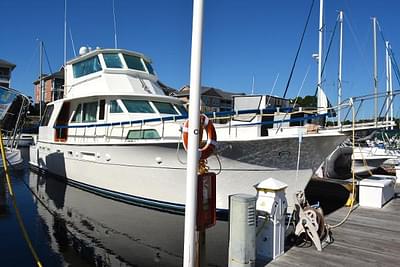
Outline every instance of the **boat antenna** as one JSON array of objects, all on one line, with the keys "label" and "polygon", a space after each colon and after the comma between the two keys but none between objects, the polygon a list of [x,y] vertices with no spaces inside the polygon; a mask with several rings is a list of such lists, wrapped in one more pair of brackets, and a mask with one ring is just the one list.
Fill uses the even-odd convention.
[{"label": "boat antenna", "polygon": [[274,82],[271,90],[267,101],[266,106],[267,108],[269,105],[269,103],[275,87],[276,85],[280,74],[278,72]]},{"label": "boat antenna", "polygon": [[69,33],[70,37],[73,50],[74,56],[75,58],[76,56],[76,52],[74,43],[72,35],[71,27],[69,27]]},{"label": "boat antenna", "polygon": [[254,95],[255,81],[255,77],[253,74],[252,79],[252,88],[251,95]]},{"label": "boat antenna", "polygon": [[112,1],[113,7],[113,15],[114,31],[114,43],[116,49],[118,45],[117,44],[117,38],[116,23],[115,5],[115,0]]}]

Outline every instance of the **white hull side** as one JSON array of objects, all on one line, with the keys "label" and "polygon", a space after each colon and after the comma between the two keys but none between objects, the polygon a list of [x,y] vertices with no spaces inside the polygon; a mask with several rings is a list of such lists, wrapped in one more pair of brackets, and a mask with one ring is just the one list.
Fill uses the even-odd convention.
[{"label": "white hull side", "polygon": [[[137,197],[158,202],[162,205],[184,205],[185,201],[186,158],[185,153],[182,149],[177,153],[177,143],[113,145],[76,145],[43,143],[39,142],[36,146],[32,146],[30,160],[32,165],[68,179],[79,184],[84,187],[90,187],[94,191],[106,190],[105,194],[111,194],[114,198]],[[222,168],[221,173],[217,175],[217,209],[228,210],[228,195],[239,193],[255,194],[254,185],[269,177],[273,177],[288,184],[287,195],[289,206],[292,206],[294,193],[304,189],[313,173],[329,153],[345,138],[337,135],[327,136],[316,135],[303,138],[299,171],[296,177],[298,137],[284,138],[267,138],[251,141],[219,142],[219,151]],[[218,172],[219,165],[215,157],[211,157],[208,162],[212,170]],[[178,158],[183,162],[179,163]]]}]

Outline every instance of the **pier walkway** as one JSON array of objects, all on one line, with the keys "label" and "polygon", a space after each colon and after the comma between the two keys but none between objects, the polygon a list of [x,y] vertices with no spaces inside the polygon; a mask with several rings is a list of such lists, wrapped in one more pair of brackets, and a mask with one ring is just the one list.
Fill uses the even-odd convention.
[{"label": "pier walkway", "polygon": [[[286,253],[274,261],[270,262],[267,266],[361,266],[400,266],[400,186],[397,185],[395,197],[381,209],[360,207],[356,208],[345,223],[341,226],[332,230],[334,242],[325,247],[322,252],[318,252],[314,246],[302,247],[298,247],[294,246],[288,249]],[[344,218],[348,211],[348,207],[342,207],[326,216],[326,221],[331,225],[338,223]]]}]

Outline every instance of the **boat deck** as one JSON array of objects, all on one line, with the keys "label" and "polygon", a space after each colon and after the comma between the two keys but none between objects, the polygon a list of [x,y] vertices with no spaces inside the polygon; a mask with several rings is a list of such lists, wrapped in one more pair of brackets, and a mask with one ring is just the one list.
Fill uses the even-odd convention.
[{"label": "boat deck", "polygon": [[[395,197],[381,209],[368,208],[364,207],[357,207],[350,216],[348,220],[341,226],[332,230],[334,242],[325,247],[322,252],[318,252],[314,246],[302,247],[298,247],[294,246],[288,249],[285,254],[268,264],[267,266],[371,266],[400,266],[400,187],[397,185]],[[331,226],[339,222],[344,218],[348,211],[348,207],[341,207],[327,215],[326,220]],[[318,184],[322,189],[319,194],[324,195],[325,201],[333,195],[326,189],[333,186]],[[329,208],[325,202],[326,209]],[[311,198],[315,198],[314,194]]]}]

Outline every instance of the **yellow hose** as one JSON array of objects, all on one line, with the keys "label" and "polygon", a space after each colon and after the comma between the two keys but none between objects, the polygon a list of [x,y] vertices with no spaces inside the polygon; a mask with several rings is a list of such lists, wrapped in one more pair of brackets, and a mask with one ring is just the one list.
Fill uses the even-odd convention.
[{"label": "yellow hose", "polygon": [[19,210],[17,205],[15,196],[14,191],[13,191],[8,169],[7,162],[6,154],[3,142],[3,137],[0,129],[0,147],[4,170],[9,193],[11,197],[14,208],[16,212],[17,220],[21,229],[24,238],[38,267],[42,267],[43,266],[33,246],[25,227]]},{"label": "yellow hose", "polygon": [[[353,198],[351,201],[350,206],[348,212],[344,218],[343,217],[342,221],[332,226],[331,225],[327,225],[328,230],[329,229],[333,229],[338,227],[342,225],[346,222],[350,215],[353,210],[353,208],[355,200],[355,175],[354,168],[355,160],[353,155],[352,160],[352,191],[351,195]],[[353,152],[354,154],[355,142],[355,119],[354,104],[351,98],[352,108],[352,144]]]}]

